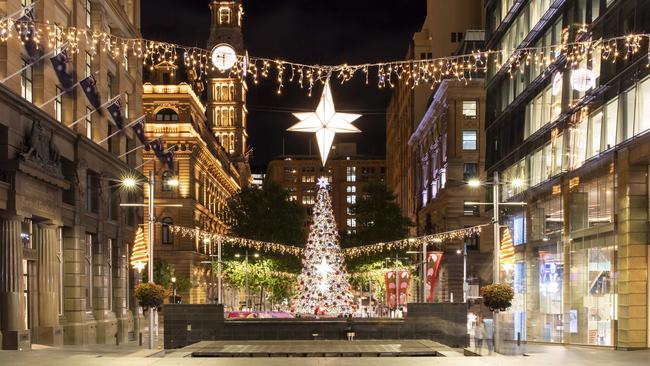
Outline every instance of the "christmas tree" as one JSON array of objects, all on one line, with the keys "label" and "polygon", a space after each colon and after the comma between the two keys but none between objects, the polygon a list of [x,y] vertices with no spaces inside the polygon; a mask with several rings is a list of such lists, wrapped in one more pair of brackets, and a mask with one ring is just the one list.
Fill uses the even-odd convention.
[{"label": "christmas tree", "polygon": [[352,314],[354,302],[349,283],[349,276],[346,270],[344,260],[339,243],[338,232],[332,209],[331,199],[327,188],[328,183],[326,178],[320,177],[318,181],[317,201],[313,209],[313,224],[311,225],[307,243],[302,261],[302,271],[298,278],[298,293],[294,300],[294,312],[300,314],[316,314],[334,316],[342,314]]}]

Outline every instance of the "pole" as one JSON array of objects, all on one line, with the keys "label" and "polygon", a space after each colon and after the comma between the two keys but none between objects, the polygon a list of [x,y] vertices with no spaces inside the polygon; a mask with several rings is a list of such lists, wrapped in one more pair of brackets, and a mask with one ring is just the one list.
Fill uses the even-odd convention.
[{"label": "pole", "polygon": [[[149,216],[149,246],[148,269],[148,282],[154,285],[154,262],[153,258],[154,254],[154,222],[155,218],[154,211],[154,190],[155,186],[154,175],[154,171],[152,168],[149,175],[149,200],[148,204]],[[149,308],[149,349],[154,349],[154,337],[153,333],[154,325],[154,315],[153,317],[154,308]]]},{"label": "pole", "polygon": [[397,310],[399,306],[399,284],[398,280],[399,276],[399,269],[398,264],[399,256],[398,258],[399,253],[396,253],[395,270],[395,274],[396,296],[395,317],[397,317]]},{"label": "pole", "polygon": [[217,260],[218,258],[217,267],[217,290],[218,292],[217,303],[221,304],[223,303],[222,298],[222,257],[221,259],[222,251],[222,241],[221,237],[218,237],[217,242]]},{"label": "pole", "polygon": [[422,303],[426,303],[426,267],[427,246],[426,242],[422,244],[422,251],[421,272],[421,279],[422,283],[421,288],[422,294],[421,299]]},{"label": "pole", "polygon": [[463,302],[466,303],[467,301],[467,290],[468,286],[467,281],[467,245],[465,240],[463,243]]},{"label": "pole", "polygon": [[214,261],[214,241],[210,239],[210,296],[209,303],[211,304],[215,304],[214,293]]},{"label": "pole", "polygon": [[496,170],[494,173],[493,192],[493,210],[494,232],[493,259],[493,283],[499,283],[499,260],[500,242],[499,211],[499,174]]},{"label": "pole", "polygon": [[[499,253],[500,247],[499,204],[500,200],[499,193],[499,175],[498,171],[494,171],[493,194],[494,235],[493,266],[493,283],[499,283]],[[495,352],[498,352],[498,340],[497,317],[496,311],[493,317],[493,340],[494,344],[493,344]]]},{"label": "pole", "polygon": [[245,284],[246,288],[245,297],[246,307],[249,311],[250,310],[249,305],[249,290],[248,271],[248,250],[246,250],[245,253]]}]

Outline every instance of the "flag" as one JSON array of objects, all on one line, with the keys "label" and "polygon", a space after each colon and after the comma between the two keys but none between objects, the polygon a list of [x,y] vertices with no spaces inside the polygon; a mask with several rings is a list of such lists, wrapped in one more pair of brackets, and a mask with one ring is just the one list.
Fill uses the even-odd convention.
[{"label": "flag", "polygon": [[174,172],[174,150],[172,147],[165,155],[165,162],[167,165],[170,171]]},{"label": "flag", "polygon": [[16,29],[20,34],[20,38],[23,43],[29,59],[32,64],[38,62],[41,57],[41,51],[38,45],[34,39],[35,38],[34,23],[36,19],[35,7],[26,7],[23,15],[16,21]]},{"label": "flag", "polygon": [[68,91],[74,87],[75,83],[74,69],[72,61],[68,54],[67,50],[62,50],[61,52],[50,59],[56,75],[58,79],[63,90]]},{"label": "flag", "polygon": [[136,135],[142,144],[146,144],[146,140],[144,132],[144,118],[142,121],[135,123],[132,127],[133,130]]},{"label": "flag", "polygon": [[150,142],[149,141],[149,145],[156,156],[161,162],[165,162],[165,155],[162,142],[159,138]]},{"label": "flag", "polygon": [[89,102],[101,116],[103,113],[100,108],[101,106],[101,100],[99,92],[97,86],[97,82],[94,76],[90,75],[81,81],[80,84]]},{"label": "flag", "polygon": [[108,106],[107,109],[113,120],[119,129],[122,130],[124,126],[125,122],[122,110],[122,104],[119,96],[115,101]]},{"label": "flag", "polygon": [[426,301],[429,302],[433,301],[435,296],[435,290],[438,278],[439,270],[444,253],[439,251],[432,251],[427,253],[425,265],[425,279]]}]

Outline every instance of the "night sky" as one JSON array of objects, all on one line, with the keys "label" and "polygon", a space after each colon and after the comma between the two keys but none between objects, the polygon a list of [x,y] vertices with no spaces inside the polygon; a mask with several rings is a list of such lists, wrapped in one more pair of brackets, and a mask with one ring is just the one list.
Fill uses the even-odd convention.
[{"label": "night sky", "polygon": [[[413,32],[421,27],[426,11],[426,0],[381,1],[371,0],[244,0],[244,42],[251,56],[274,58],[309,64],[350,64],[404,59]],[[249,82],[248,106],[249,112],[248,125],[249,143],[253,148],[252,171],[265,171],[266,162],[283,152],[283,137],[286,154],[307,154],[312,139],[312,153],[317,155],[317,147],[311,134],[289,132],[285,130],[297,121],[290,113],[296,111],[310,111],[316,108],[322,88],[315,88],[311,99],[307,90],[286,86],[281,96],[276,94],[277,83],[271,79],[261,82],[256,86]],[[205,48],[210,26],[209,0],[143,0],[142,5],[142,31],[145,38]],[[344,85],[332,84],[335,106],[340,111],[365,114],[354,123],[364,132],[354,135],[337,135],[335,141],[357,141],[360,154],[385,155],[385,110],[391,95],[390,91],[377,89],[376,83],[368,85],[360,78]]]}]

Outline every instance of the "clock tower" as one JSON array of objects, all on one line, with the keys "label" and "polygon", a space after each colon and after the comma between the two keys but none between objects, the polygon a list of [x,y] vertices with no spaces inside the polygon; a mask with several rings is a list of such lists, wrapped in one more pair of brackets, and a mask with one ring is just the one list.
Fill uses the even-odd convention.
[{"label": "clock tower", "polygon": [[230,74],[231,70],[220,68],[224,64],[228,64],[228,59],[235,53],[240,56],[245,53],[242,30],[243,14],[243,8],[241,0],[214,0],[210,2],[211,16],[211,27],[207,48],[212,51],[212,62],[216,69],[208,74],[207,83],[207,117],[209,125],[214,135],[238,167],[242,180],[242,185],[247,185],[250,175],[250,167],[248,163],[246,121],[247,114],[246,103],[247,86],[245,81]]}]

